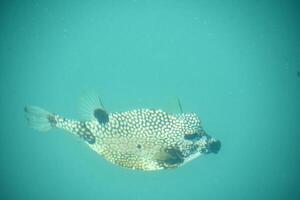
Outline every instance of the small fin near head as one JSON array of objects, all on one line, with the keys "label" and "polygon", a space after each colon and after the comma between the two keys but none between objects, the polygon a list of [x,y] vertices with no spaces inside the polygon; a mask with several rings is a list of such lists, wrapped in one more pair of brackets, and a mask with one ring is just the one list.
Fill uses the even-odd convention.
[{"label": "small fin near head", "polygon": [[167,104],[166,102],[164,107],[163,105],[163,110],[164,110],[170,113],[179,114],[183,113],[183,111],[181,103],[179,97],[170,97],[172,98],[167,98]]},{"label": "small fin near head", "polygon": [[181,102],[179,98],[180,97],[177,97],[177,101],[180,113],[183,113]]},{"label": "small fin near head", "polygon": [[79,103],[79,112],[83,120],[97,120],[100,124],[104,124],[108,122],[109,120],[109,116],[104,107],[100,98],[97,94],[96,92],[92,91],[87,91],[89,92],[85,92],[81,95]]},{"label": "small fin near head", "polygon": [[155,109],[155,110],[159,109],[165,112],[172,114],[182,114],[183,110],[182,108],[182,104],[180,102],[180,98],[175,95],[168,95],[164,96],[155,97],[139,98],[134,100],[129,103],[136,106],[133,108],[144,108]]}]

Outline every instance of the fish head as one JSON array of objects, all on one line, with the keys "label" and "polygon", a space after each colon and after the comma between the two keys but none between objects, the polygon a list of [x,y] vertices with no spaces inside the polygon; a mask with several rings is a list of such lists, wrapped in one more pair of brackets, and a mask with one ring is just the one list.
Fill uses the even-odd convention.
[{"label": "fish head", "polygon": [[[180,151],[181,151],[184,158],[184,162],[181,164],[184,164],[202,155],[207,154],[213,153],[216,154],[218,153],[221,147],[221,143],[220,140],[214,138],[205,133],[204,134],[202,133],[196,132],[194,136],[189,135],[185,135],[184,138],[183,142],[181,144]],[[201,132],[203,131],[201,128]]]},{"label": "fish head", "polygon": [[200,156],[200,155],[212,153],[217,154],[221,147],[221,141],[211,136],[205,132],[202,126],[198,117],[194,114],[184,117],[187,119],[183,122],[185,123],[182,130],[183,138],[180,145],[179,146],[181,151],[184,158],[184,162],[182,163],[185,163],[194,159]]},{"label": "fish head", "polygon": [[189,114],[183,114],[177,115],[176,125],[173,131],[174,135],[170,135],[170,137],[176,138],[175,143],[170,145],[164,146],[158,150],[152,158],[163,168],[173,168],[181,166],[190,161],[193,160],[201,155],[212,153],[216,153],[220,150],[221,144],[219,140],[215,139],[207,134],[202,127],[199,119],[196,114],[191,113]]},{"label": "fish head", "polygon": [[190,144],[200,152],[208,154],[209,153],[213,153],[217,154],[219,151],[221,147],[221,143],[220,140],[214,138],[209,135],[204,131],[202,127],[199,128],[199,129],[192,134],[185,134],[184,136],[184,140],[188,143]]}]

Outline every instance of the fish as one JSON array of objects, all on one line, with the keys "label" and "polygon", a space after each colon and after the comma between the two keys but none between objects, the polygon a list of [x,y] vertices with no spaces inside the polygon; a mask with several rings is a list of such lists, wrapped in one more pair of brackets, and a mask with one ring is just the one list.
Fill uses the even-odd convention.
[{"label": "fish", "polygon": [[221,147],[221,142],[205,132],[198,116],[194,113],[182,113],[181,103],[177,101],[180,108],[180,113],[174,113],[163,111],[162,109],[140,108],[122,112],[108,112],[104,107],[100,99],[97,95],[89,95],[89,97],[82,98],[82,104],[81,108],[84,118],[80,120],[69,119],[36,106],[31,106],[27,105],[24,109],[27,122],[30,127],[39,131],[48,131],[55,128],[62,129],[81,138],[89,147],[109,162],[122,167],[136,170],[151,171],[178,168],[200,156],[212,153],[217,154]]}]

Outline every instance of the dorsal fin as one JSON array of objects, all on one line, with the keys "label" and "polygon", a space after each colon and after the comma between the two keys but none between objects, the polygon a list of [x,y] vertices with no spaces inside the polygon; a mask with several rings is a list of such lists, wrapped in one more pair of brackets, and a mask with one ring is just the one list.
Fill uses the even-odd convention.
[{"label": "dorsal fin", "polygon": [[171,98],[166,98],[166,103],[163,104],[165,105],[161,107],[163,110],[170,113],[179,114],[183,113],[182,105],[180,101],[179,97],[169,97]]},{"label": "dorsal fin", "polygon": [[142,108],[155,109],[155,110],[159,109],[165,112],[172,114],[182,114],[183,112],[183,108],[179,97],[175,95],[167,95],[165,96],[148,97],[138,98],[133,99],[135,100],[128,101],[130,102],[126,104],[127,108],[130,104],[132,109],[133,107],[134,109],[138,108]]},{"label": "dorsal fin", "polygon": [[79,112],[83,120],[97,120],[100,124],[104,124],[108,122],[109,120],[107,111],[106,111],[100,98],[95,91],[87,91],[81,94],[79,101]]}]

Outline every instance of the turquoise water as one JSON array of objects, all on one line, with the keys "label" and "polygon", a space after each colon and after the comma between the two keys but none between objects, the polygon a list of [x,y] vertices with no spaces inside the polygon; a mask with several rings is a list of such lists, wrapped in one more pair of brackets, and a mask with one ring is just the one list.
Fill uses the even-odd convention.
[{"label": "turquoise water", "polygon": [[[298,1],[191,1],[151,0],[119,1],[66,1],[1,1],[0,10],[0,85],[1,89],[0,166],[0,199],[130,199],[134,200],[199,199],[300,199],[299,179],[300,89],[300,14]],[[203,156],[178,169],[153,172],[132,171],[110,164],[87,147],[81,140],[60,130],[52,130],[47,133],[40,133],[27,127],[23,110],[24,105],[33,104],[70,118],[78,119],[77,106],[78,98],[83,91],[91,89],[98,90],[108,111],[120,111],[152,106],[164,109],[171,97],[180,97],[184,112],[196,112],[200,117],[207,132],[222,141],[222,148],[218,154]]]}]

